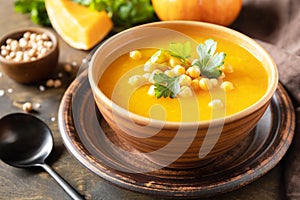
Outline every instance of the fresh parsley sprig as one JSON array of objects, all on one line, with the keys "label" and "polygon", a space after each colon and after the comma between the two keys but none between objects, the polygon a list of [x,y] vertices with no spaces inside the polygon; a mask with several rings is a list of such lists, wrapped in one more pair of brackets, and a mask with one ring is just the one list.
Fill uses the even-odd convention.
[{"label": "fresh parsley sprig", "polygon": [[187,64],[186,59],[190,58],[192,49],[191,48],[191,44],[188,40],[187,42],[183,44],[181,43],[171,43],[169,44],[169,48],[168,50],[170,55],[175,57],[179,58],[181,62],[186,66],[184,67],[188,67]]},{"label": "fresh parsley sprig", "polygon": [[199,59],[193,64],[200,68],[201,74],[208,78],[217,78],[221,76],[222,72],[219,68],[224,64],[224,60],[226,55],[224,52],[216,53],[215,53],[217,46],[217,41],[216,43],[213,39],[209,39],[204,42],[204,44],[197,45],[197,52],[199,56]]},{"label": "fresh parsley sprig", "polygon": [[155,82],[154,87],[155,85],[155,95],[157,98],[161,98],[162,96],[165,98],[169,97],[171,98],[175,98],[180,91],[179,78],[178,76],[172,77],[170,77],[163,73],[158,73],[154,75],[153,79]]}]

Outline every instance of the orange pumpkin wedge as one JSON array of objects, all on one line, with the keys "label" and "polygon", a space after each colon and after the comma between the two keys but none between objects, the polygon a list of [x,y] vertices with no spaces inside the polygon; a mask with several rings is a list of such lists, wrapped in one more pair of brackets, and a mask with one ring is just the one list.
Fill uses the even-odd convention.
[{"label": "orange pumpkin wedge", "polygon": [[60,35],[62,39],[72,47],[78,49],[89,50],[103,39],[109,32],[112,29],[113,25],[112,21],[105,11],[97,12],[99,11],[93,11],[86,7],[71,1],[72,0],[45,0],[45,4],[48,15],[51,23],[55,31]]},{"label": "orange pumpkin wedge", "polygon": [[241,10],[242,6],[242,0],[181,0],[152,0],[152,4],[155,11],[160,20],[189,20],[202,21],[221,25],[226,26],[230,25],[238,16]]}]

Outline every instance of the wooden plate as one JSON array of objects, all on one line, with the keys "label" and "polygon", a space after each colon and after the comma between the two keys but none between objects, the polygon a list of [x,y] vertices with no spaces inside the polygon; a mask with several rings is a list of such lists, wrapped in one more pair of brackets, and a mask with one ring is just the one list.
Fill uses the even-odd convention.
[{"label": "wooden plate", "polygon": [[89,84],[86,69],[80,76],[76,78],[67,90],[63,98],[60,106],[58,115],[59,121],[59,127],[63,141],[66,147],[75,158],[91,171],[110,182],[118,186],[137,192],[165,197],[191,198],[212,196],[234,190],[246,185],[262,176],[274,167],[283,157],[291,143],[293,137],[295,124],[295,119],[293,107],[289,98],[281,83],[272,99],[271,104],[265,114],[256,127],[242,142],[229,152],[217,158],[213,161],[202,167],[186,170],[177,170],[165,168],[153,171],[157,166],[149,161],[141,154],[128,146],[116,136],[107,124],[96,107]]}]

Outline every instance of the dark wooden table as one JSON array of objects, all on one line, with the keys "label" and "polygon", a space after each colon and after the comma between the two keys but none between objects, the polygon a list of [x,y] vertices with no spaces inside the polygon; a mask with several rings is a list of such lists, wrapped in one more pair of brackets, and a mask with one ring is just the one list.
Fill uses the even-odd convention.
[{"label": "dark wooden table", "polygon": [[[89,51],[82,51],[74,49],[69,46],[60,39],[60,58],[57,72],[52,77],[62,79],[63,85],[59,88],[48,88],[44,91],[40,91],[40,86],[45,84],[22,85],[15,82],[10,79],[0,70],[0,89],[6,93],[0,97],[0,117],[13,112],[23,112],[16,104],[28,101],[35,105],[41,105],[37,109],[37,116],[45,121],[50,127],[53,133],[55,146],[53,152],[47,162],[63,177],[82,194],[88,199],[99,199],[103,200],[118,199],[137,199],[150,200],[159,198],[151,196],[147,196],[122,189],[109,183],[91,172],[82,165],[68,152],[63,143],[58,129],[57,116],[58,109],[62,95],[68,86],[77,75],[77,70],[81,64],[82,60],[88,55]],[[70,199],[66,194],[50,176],[40,168],[25,169],[13,168],[0,161],[0,199]],[[209,198],[219,200],[223,199],[264,200],[278,200],[283,198],[284,188],[282,178],[282,163],[279,163],[274,169],[256,181],[238,190],[223,195]],[[13,7],[13,1],[0,1],[0,36],[17,28],[37,26],[32,23],[27,15],[23,15],[15,13]],[[69,74],[63,71],[64,64],[72,64],[74,67],[73,73]]]}]

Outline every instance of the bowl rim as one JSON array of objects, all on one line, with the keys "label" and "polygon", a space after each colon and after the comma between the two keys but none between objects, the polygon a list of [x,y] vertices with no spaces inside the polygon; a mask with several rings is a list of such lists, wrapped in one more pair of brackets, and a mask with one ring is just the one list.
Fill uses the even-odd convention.
[{"label": "bowl rim", "polygon": [[[198,126],[202,126],[206,127],[213,123],[222,125],[226,123],[231,123],[239,119],[245,118],[247,116],[255,112],[261,108],[270,101],[277,88],[278,82],[278,70],[275,62],[269,53],[258,43],[253,39],[246,35],[233,29],[223,26],[206,22],[192,21],[172,20],[174,21],[165,21],[153,22],[145,24],[130,28],[119,33],[109,38],[100,45],[97,49],[93,55],[89,64],[88,73],[88,77],[89,81],[94,97],[98,96],[104,103],[108,107],[118,113],[121,117],[128,118],[136,123],[146,125],[151,122],[151,126],[157,126],[161,127],[162,125],[166,128],[176,128],[180,127],[186,128]],[[272,73],[269,77],[269,81],[267,90],[262,97],[253,104],[246,108],[240,111],[224,117],[208,120],[203,120],[186,122],[182,122],[162,120],[154,119],[136,114],[120,106],[114,102],[109,98],[97,87],[98,81],[94,79],[93,72],[94,65],[98,52],[102,51],[106,46],[108,44],[114,41],[118,37],[144,27],[158,27],[155,25],[161,25],[163,29],[164,24],[168,24],[177,25],[184,24],[194,26],[201,26],[206,27],[217,30],[223,32],[227,32],[234,36],[247,41],[249,45],[254,47],[261,53],[262,57],[266,59],[267,63],[269,63],[271,67],[270,68]]]},{"label": "bowl rim", "polygon": [[4,63],[8,65],[25,64],[37,62],[44,59],[45,58],[54,52],[58,50],[58,39],[55,33],[51,30],[46,28],[38,27],[29,27],[25,28],[21,28],[13,30],[3,35],[0,39],[0,46],[4,45],[5,41],[12,35],[24,33],[28,31],[38,33],[46,33],[49,37],[52,42],[53,42],[53,46],[50,50],[46,52],[46,54],[41,57],[36,59],[37,60],[30,61],[32,60],[26,61],[19,61],[21,62],[12,61],[5,59],[1,54],[0,57],[0,62]]}]

